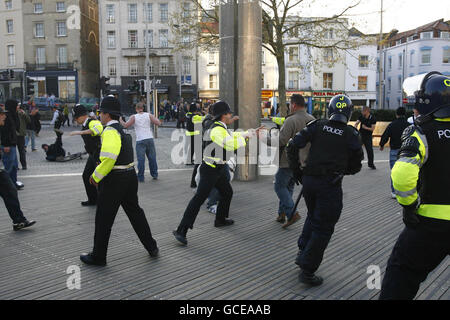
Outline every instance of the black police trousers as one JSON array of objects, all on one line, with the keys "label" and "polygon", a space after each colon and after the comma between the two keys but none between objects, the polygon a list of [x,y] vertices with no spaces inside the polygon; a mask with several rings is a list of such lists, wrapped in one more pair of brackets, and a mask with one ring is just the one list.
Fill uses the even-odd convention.
[{"label": "black police trousers", "polygon": [[299,259],[301,269],[310,273],[314,273],[319,267],[322,261],[325,249],[326,249],[333,233],[335,225],[339,219],[343,207],[342,200],[343,195],[342,190],[342,179],[336,180],[336,175],[318,176],[313,176],[305,175],[303,178],[303,196],[305,200],[308,212],[304,225],[302,233],[298,240],[298,246],[301,252]]},{"label": "black police trousers", "polygon": [[421,282],[425,281],[429,273],[435,269],[450,253],[450,221],[437,219],[428,218],[418,215],[421,223],[413,228],[406,226],[400,235],[395,245],[388,261],[379,299],[382,300],[412,300],[416,295],[419,289]]},{"label": "black police trousers", "polygon": [[373,143],[373,139],[372,135],[368,136],[362,135],[361,134],[362,142],[366,150],[367,155],[368,159],[368,166],[374,166],[374,158]]},{"label": "black police trousers", "polygon": [[7,210],[14,224],[19,223],[26,221],[20,206],[17,189],[15,185],[6,171],[0,169],[0,195],[3,199]]},{"label": "black police trousers", "polygon": [[192,228],[201,206],[205,201],[214,187],[220,192],[220,198],[217,209],[216,218],[217,221],[222,221],[229,216],[229,210],[233,192],[230,182],[227,176],[225,165],[218,165],[214,168],[204,163],[202,163],[199,168],[200,172],[200,180],[198,185],[196,194],[194,196],[190,201],[185,211],[179,226],[181,228],[186,227],[192,229]]},{"label": "black police trousers", "polygon": [[125,171],[119,171],[113,170],[99,183],[96,215],[95,220],[95,230],[93,255],[97,258],[102,259],[106,259],[107,249],[112,227],[117,213],[120,206],[123,208],[131,223],[133,228],[147,251],[150,251],[156,248],[156,242],[153,238],[143,209],[139,206],[137,193],[138,189],[138,182],[135,170],[133,169]]},{"label": "black police trousers", "polygon": [[96,203],[97,201],[97,191],[96,187],[89,183],[90,176],[94,173],[97,164],[94,157],[95,156],[89,155],[83,172],[82,177],[84,183],[87,196],[89,202],[92,203]]}]

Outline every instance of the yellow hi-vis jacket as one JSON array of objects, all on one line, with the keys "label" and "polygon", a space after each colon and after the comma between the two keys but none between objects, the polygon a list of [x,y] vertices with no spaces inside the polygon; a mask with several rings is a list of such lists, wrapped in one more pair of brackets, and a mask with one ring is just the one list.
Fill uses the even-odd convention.
[{"label": "yellow hi-vis jacket", "polygon": [[120,153],[122,143],[120,134],[117,130],[110,126],[106,126],[103,131],[101,135],[101,142],[100,159],[101,163],[97,166],[92,176],[95,182],[98,183],[106,176],[110,173],[113,168]]},{"label": "yellow hi-vis jacket", "polygon": [[100,121],[98,120],[91,120],[88,127],[91,132],[91,136],[97,136],[101,135],[103,131],[103,127]]},{"label": "yellow hi-vis jacket", "polygon": [[[233,132],[231,135],[223,123],[215,121],[210,131],[209,136],[212,142],[219,146],[223,149],[227,151],[234,151],[242,147],[246,147],[246,142],[244,137],[242,137],[243,132]],[[214,168],[217,166],[214,164],[224,164],[226,161],[221,156],[216,154],[212,156],[205,155],[203,159],[205,163]]]},{"label": "yellow hi-vis jacket", "polygon": [[281,127],[284,123],[285,119],[285,117],[272,117],[272,122],[273,122]]},{"label": "yellow hi-vis jacket", "polygon": [[[196,115],[191,116],[193,117],[189,117],[193,114],[190,112],[188,112],[187,115],[188,115],[188,119],[186,132],[186,136],[190,136],[199,135],[200,133],[200,131],[199,130],[195,130],[195,125],[200,124],[201,124],[204,118],[204,116]],[[188,123],[191,122],[193,123]]]},{"label": "yellow hi-vis jacket", "polygon": [[[396,197],[399,203],[404,206],[412,205],[414,203],[418,200],[418,189],[417,191],[420,170],[427,160],[429,156],[428,143],[426,136],[418,130],[416,128],[410,136],[416,138],[419,143],[419,152],[413,156],[401,156],[395,163],[391,172],[391,176]],[[431,218],[446,220],[450,220],[450,205],[427,204],[420,204],[416,214]],[[450,117],[445,119],[435,119],[439,121],[450,121]]]}]

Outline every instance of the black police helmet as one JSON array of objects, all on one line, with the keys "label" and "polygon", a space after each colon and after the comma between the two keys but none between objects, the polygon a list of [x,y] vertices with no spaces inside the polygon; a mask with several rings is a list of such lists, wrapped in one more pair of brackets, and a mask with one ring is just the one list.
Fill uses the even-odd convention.
[{"label": "black police helmet", "polygon": [[107,96],[102,99],[99,110],[101,112],[112,114],[114,115],[121,116],[121,108],[120,103],[114,96],[110,95]]},{"label": "black police helmet", "polygon": [[353,104],[350,98],[345,95],[341,94],[333,97],[330,101],[328,107],[328,111],[329,119],[334,121],[341,122],[346,124],[350,119],[353,109]]},{"label": "black police helmet", "polygon": [[213,111],[213,116],[215,120],[221,119],[220,118],[221,116],[225,114],[232,113],[230,106],[224,101],[219,101],[212,105]]},{"label": "black police helmet", "polygon": [[87,115],[88,112],[86,107],[85,106],[81,104],[77,104],[73,109],[74,115],[74,119],[76,119],[80,117],[80,116]]},{"label": "black police helmet", "polygon": [[192,112],[196,112],[198,110],[197,107],[196,103],[191,103],[189,107],[189,111]]},{"label": "black police helmet", "polygon": [[432,113],[435,118],[445,118],[450,117],[450,78],[438,72],[429,72],[423,79],[419,90],[415,93],[416,99],[416,105],[418,110],[421,115]]}]

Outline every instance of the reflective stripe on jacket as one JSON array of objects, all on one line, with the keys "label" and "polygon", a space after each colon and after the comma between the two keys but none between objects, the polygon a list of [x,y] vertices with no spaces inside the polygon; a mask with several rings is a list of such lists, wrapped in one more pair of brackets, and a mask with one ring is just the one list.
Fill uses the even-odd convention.
[{"label": "reflective stripe on jacket", "polygon": [[100,153],[100,159],[101,163],[97,166],[92,176],[95,182],[99,183],[104,177],[108,175],[113,168],[120,153],[121,149],[121,136],[119,132],[115,129],[108,126],[102,131],[101,137],[102,143]]}]

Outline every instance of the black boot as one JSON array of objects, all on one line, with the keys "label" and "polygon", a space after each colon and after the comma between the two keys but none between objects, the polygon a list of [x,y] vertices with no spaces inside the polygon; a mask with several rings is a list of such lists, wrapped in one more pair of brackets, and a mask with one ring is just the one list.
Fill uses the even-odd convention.
[{"label": "black boot", "polygon": [[13,230],[16,231],[29,227],[35,224],[36,222],[32,220],[31,221],[25,220],[24,222],[13,224]]},{"label": "black boot", "polygon": [[105,266],[106,264],[106,259],[101,259],[96,257],[91,253],[86,254],[80,255],[80,260],[84,263],[90,265]]},{"label": "black boot", "polygon": [[154,258],[157,257],[158,257],[159,252],[159,248],[157,247],[155,247],[155,248],[149,251],[149,255]]},{"label": "black boot", "polygon": [[299,276],[300,283],[301,282],[311,286],[318,286],[322,284],[324,279],[318,276],[314,275],[314,273],[310,273],[303,270],[302,270]]},{"label": "black boot", "polygon": [[234,221],[231,219],[225,218],[227,219],[221,220],[215,220],[214,226],[216,227],[220,227],[227,226],[234,224]]},{"label": "black boot", "polygon": [[186,227],[181,227],[181,226],[176,229],[178,230],[173,231],[173,234],[178,241],[185,245],[187,245],[187,241],[186,236],[188,228]]}]

